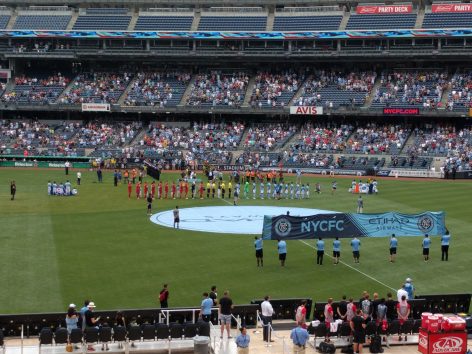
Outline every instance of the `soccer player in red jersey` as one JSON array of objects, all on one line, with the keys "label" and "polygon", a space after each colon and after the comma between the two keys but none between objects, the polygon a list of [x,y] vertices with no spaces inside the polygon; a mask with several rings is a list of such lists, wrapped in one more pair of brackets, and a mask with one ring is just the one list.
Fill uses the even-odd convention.
[{"label": "soccer player in red jersey", "polygon": [[184,188],[185,198],[188,199],[188,193],[189,189],[188,182],[184,182]]},{"label": "soccer player in red jersey", "polygon": [[147,182],[144,182],[144,196],[146,196],[147,198],[148,192],[148,188],[149,190]]},{"label": "soccer player in red jersey", "polygon": [[202,181],[201,180],[199,187],[200,200],[201,199],[203,199],[204,186]]},{"label": "soccer player in red jersey", "polygon": [[141,189],[141,184],[139,181],[136,185],[136,195],[137,199],[140,199]]},{"label": "soccer player in red jersey", "polygon": [[172,195],[171,195],[174,200],[176,197],[176,185],[174,181],[172,184]]},{"label": "soccer player in red jersey", "polygon": [[132,185],[131,180],[128,180],[128,195],[129,199],[131,198],[132,190]]},{"label": "soccer player in red jersey", "polygon": [[179,198],[182,198],[184,189],[184,182],[180,182],[179,187]]},{"label": "soccer player in red jersey", "polygon": [[154,180],[151,184],[151,196],[153,200],[155,198],[155,194],[156,190],[155,182]]},{"label": "soccer player in red jersey", "polygon": [[169,198],[168,197],[169,188],[168,181],[167,182],[166,180],[164,189],[165,191],[165,199]]},{"label": "soccer player in red jersey", "polygon": [[161,199],[163,198],[162,194],[163,188],[161,180],[158,185],[158,198]]}]

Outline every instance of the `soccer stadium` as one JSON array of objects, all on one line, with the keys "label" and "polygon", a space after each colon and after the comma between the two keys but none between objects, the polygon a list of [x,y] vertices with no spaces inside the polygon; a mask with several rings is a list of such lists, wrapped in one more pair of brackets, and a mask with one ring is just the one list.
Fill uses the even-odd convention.
[{"label": "soccer stadium", "polygon": [[235,3],[224,0],[141,0],[134,2],[119,0],[1,0],[0,9],[0,351],[7,354],[53,354],[109,351],[115,354],[194,353],[236,354],[259,353],[380,353],[467,354],[472,348],[471,286],[469,233],[472,228],[472,5],[467,1],[241,0]]}]

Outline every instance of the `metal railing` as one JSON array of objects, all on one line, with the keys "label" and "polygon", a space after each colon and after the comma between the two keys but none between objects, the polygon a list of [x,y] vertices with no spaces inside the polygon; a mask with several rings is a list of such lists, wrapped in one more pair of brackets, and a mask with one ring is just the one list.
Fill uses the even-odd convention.
[{"label": "metal railing", "polygon": [[[199,308],[191,308],[187,309],[170,309],[172,310],[161,309],[161,311],[159,314],[159,323],[164,323],[163,319],[168,326],[170,322],[171,313],[192,313],[192,323],[196,323],[198,319],[197,313],[198,313],[202,310]],[[211,310],[212,312],[220,310],[217,308],[212,308]]]},{"label": "metal railing", "polygon": [[[290,348],[288,346],[286,342],[286,338],[283,336],[279,336],[275,330],[273,328],[271,323],[265,324],[263,322],[260,316],[260,315],[259,311],[257,311],[256,332],[256,334],[259,327],[259,323],[262,329],[264,329],[264,327],[268,327],[268,339],[272,338],[272,336],[280,340],[282,340],[282,353],[285,354],[290,352]],[[267,341],[265,345],[266,348],[269,348],[271,346],[270,341]]]}]

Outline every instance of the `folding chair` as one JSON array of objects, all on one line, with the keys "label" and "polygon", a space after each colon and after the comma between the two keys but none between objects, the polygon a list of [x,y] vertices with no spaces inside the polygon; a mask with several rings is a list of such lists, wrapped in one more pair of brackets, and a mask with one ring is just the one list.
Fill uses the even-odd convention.
[{"label": "folding chair", "polygon": [[170,325],[170,337],[173,339],[182,339],[183,333],[183,327],[181,324],[177,323],[174,323]]},{"label": "folding chair", "polygon": [[198,334],[201,336],[205,336],[209,337],[210,335],[210,324],[206,322],[198,322],[197,324]]},{"label": "folding chair", "polygon": [[133,347],[135,346],[134,341],[141,341],[142,332],[140,326],[137,326],[133,325],[128,328],[128,340],[132,342],[131,345]]},{"label": "folding chair", "polygon": [[198,330],[197,324],[193,323],[186,323],[184,327],[184,338],[192,338],[196,336],[197,334],[197,328]]},{"label": "folding chair", "polygon": [[66,328],[58,327],[60,328],[57,328],[54,334],[54,341],[56,345],[61,344],[67,344],[68,342],[68,336],[69,338],[68,332]]},{"label": "folding chair", "polygon": [[112,340],[112,328],[108,326],[104,326],[99,329],[99,340],[102,344],[102,350],[107,349],[108,351],[108,345]]},{"label": "folding chair", "polygon": [[39,345],[52,345],[53,341],[53,333],[51,329],[52,328],[46,327],[44,328],[42,328],[39,335]]},{"label": "folding chair", "polygon": [[155,340],[156,338],[156,329],[155,325],[151,324],[145,324],[141,326],[142,330],[142,334],[143,340]]},{"label": "folding chair", "polygon": [[125,342],[127,333],[126,328],[123,326],[115,326],[113,329],[113,340],[114,342],[118,342],[118,348],[122,348],[123,346],[123,342]]},{"label": "folding chair", "polygon": [[156,331],[158,341],[160,339],[168,340],[170,335],[169,327],[167,324],[159,323],[161,324],[156,324]]}]

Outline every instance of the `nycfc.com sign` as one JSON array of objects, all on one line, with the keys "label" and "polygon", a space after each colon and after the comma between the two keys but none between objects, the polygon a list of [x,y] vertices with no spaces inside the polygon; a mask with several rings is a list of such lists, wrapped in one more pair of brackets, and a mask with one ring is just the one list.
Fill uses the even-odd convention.
[{"label": "nycfc.com sign", "polygon": [[291,106],[290,109],[290,114],[295,115],[322,115],[323,113],[323,107],[309,106]]}]

